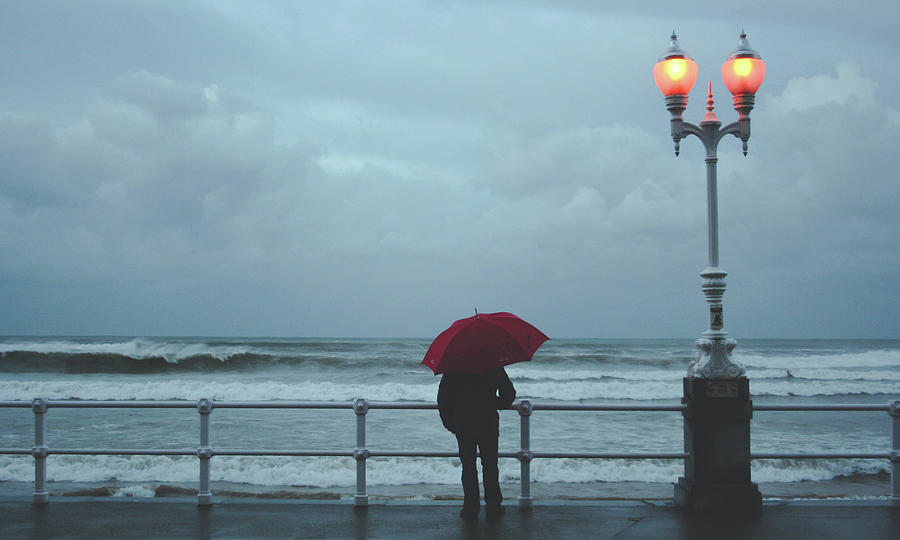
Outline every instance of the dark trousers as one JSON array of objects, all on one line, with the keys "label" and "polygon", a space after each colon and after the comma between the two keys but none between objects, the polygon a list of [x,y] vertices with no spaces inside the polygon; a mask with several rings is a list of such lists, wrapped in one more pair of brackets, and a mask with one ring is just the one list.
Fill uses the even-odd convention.
[{"label": "dark trousers", "polygon": [[474,510],[480,508],[480,499],[476,459],[477,451],[480,451],[484,489],[484,496],[486,507],[499,506],[503,499],[499,483],[498,456],[498,432],[496,428],[482,430],[472,433],[456,433],[462,467],[462,473],[461,477],[464,493],[464,508]]}]

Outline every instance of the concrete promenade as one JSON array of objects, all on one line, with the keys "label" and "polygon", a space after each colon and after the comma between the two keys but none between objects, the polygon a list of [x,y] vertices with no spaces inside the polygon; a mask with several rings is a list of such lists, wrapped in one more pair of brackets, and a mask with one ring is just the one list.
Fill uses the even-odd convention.
[{"label": "concrete promenade", "polygon": [[458,517],[459,502],[399,502],[375,503],[366,508],[354,508],[350,501],[268,500],[222,499],[209,508],[198,508],[193,498],[54,498],[49,505],[36,506],[24,498],[0,498],[0,538],[164,538],[168,539],[229,538],[470,539],[550,539],[554,540],[608,538],[673,539],[838,539],[871,540],[900,538],[900,507],[890,507],[886,501],[766,502],[760,521],[724,521],[685,515],[669,502],[615,501],[567,502],[536,502],[532,511],[522,511],[512,504],[504,517],[490,521],[482,514],[477,522],[465,522]]}]

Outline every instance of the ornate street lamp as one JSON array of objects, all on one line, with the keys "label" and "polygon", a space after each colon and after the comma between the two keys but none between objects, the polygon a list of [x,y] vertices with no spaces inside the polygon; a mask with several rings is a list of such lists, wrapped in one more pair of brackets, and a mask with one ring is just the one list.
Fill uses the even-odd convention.
[{"label": "ornate street lamp", "polygon": [[746,35],[742,31],[736,48],[721,67],[724,82],[733,95],[734,108],[739,114],[738,121],[721,128],[721,122],[716,118],[710,82],[707,97],[707,111],[699,126],[683,121],[682,114],[686,107],[689,93],[697,78],[697,65],[686,52],[680,48],[676,34],[672,34],[669,48],[663,53],[653,70],[655,82],[664,95],[666,106],[671,114],[671,132],[677,157],[680,150],[680,140],[692,134],[701,140],[706,150],[708,210],[709,266],[701,273],[703,292],[709,305],[709,328],[696,342],[699,352],[698,359],[689,366],[688,377],[716,379],[743,377],[745,368],[729,359],[731,352],[736,346],[736,341],[730,338],[724,330],[722,302],[726,286],[725,278],[727,274],[719,265],[716,164],[718,143],[726,135],[730,134],[741,139],[745,156],[750,135],[750,112],[754,106],[755,94],[765,77],[765,64],[758,53],[750,48]]},{"label": "ornate street lamp", "polygon": [[688,95],[697,77],[697,65],[679,46],[674,32],[669,47],[654,68],[654,80],[665,96],[666,105],[671,114],[671,130],[677,157],[681,139],[691,134],[700,139],[706,150],[708,211],[709,265],[701,274],[703,292],[709,305],[709,327],[696,342],[699,352],[697,360],[691,364],[684,380],[684,417],[685,473],[674,487],[675,504],[690,512],[758,519],[762,511],[762,498],[757,485],[750,480],[750,422],[752,411],[748,380],[742,366],[732,361],[730,355],[737,343],[724,332],[722,301],[725,291],[727,273],[719,266],[716,165],[718,143],[724,136],[730,134],[741,139],[745,156],[750,135],[750,112],[754,106],[755,95],[765,75],[765,65],[757,53],[750,48],[746,35],[742,32],[736,49],[722,66],[723,80],[733,95],[734,106],[739,116],[738,121],[722,128],[714,112],[711,82],[708,87],[706,115],[698,125],[683,122],[682,117]]}]

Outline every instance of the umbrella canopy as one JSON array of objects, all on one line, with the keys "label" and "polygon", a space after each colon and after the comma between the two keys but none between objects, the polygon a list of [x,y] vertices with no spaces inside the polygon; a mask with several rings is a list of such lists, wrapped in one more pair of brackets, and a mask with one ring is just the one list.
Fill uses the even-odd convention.
[{"label": "umbrella canopy", "polygon": [[450,327],[435,338],[428,350],[422,363],[430,368],[435,374],[448,373],[483,373],[518,362],[529,361],[540,346],[549,338],[535,327],[511,313],[501,312],[480,314],[454,322]]}]

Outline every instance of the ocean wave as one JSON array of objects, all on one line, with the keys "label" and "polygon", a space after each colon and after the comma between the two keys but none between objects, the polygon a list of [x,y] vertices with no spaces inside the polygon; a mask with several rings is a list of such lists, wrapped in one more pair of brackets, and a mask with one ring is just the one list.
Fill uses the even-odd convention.
[{"label": "ocean wave", "polygon": [[[613,370],[579,369],[557,370],[534,367],[522,367],[519,363],[506,369],[512,381],[538,382],[555,381],[602,381],[615,380],[638,381],[680,381],[684,374],[680,371],[652,369]],[[746,372],[751,381],[766,379],[795,379],[843,381],[900,381],[900,371],[886,368],[861,370],[857,369],[800,369],[777,368],[748,368]]]},{"label": "ocean wave", "polygon": [[823,481],[841,477],[865,476],[890,473],[890,463],[886,460],[838,459],[805,459],[801,460],[787,459],[776,460],[754,460],[751,464],[751,479],[755,482],[768,482],[777,483],[782,482]]},{"label": "ocean wave", "polygon": [[387,369],[397,369],[409,364],[408,360],[376,355],[361,358],[324,351],[307,353],[288,351],[267,353],[250,348],[236,347],[223,347],[215,348],[191,346],[187,347],[169,347],[170,351],[150,347],[130,355],[117,352],[48,352],[15,349],[0,353],[0,372],[19,373],[77,373],[144,374],[201,371],[240,371],[279,367],[301,368],[308,367],[337,369],[351,367],[357,369],[376,367]]},{"label": "ocean wave", "polygon": [[[359,397],[377,401],[435,401],[439,378],[425,378],[423,383],[411,384],[400,382],[372,383],[351,383],[320,381],[286,382],[275,380],[249,381],[222,381],[195,379],[164,380],[144,379],[138,381],[100,380],[84,377],[65,380],[0,380],[0,400],[30,400],[37,397],[52,399],[117,400],[161,400],[182,399],[195,400],[203,397],[219,400],[282,400],[349,401]],[[679,378],[666,381],[641,381],[623,380],[520,382],[516,384],[519,398],[567,401],[584,401],[610,399],[623,400],[676,400],[682,397],[682,382]],[[900,394],[900,381],[765,379],[751,382],[751,395],[756,396],[804,396],[881,395]]]},{"label": "ocean wave", "polygon": [[[356,485],[356,464],[354,458],[326,457],[288,457],[216,456],[211,462],[211,480],[263,486],[317,487],[324,488]],[[142,456],[91,456],[53,455],[47,462],[47,477],[49,482],[154,482],[187,483],[196,482],[198,466],[196,457]],[[531,465],[531,477],[534,482],[674,482],[685,472],[681,460],[612,460],[564,458],[560,459],[535,459]],[[889,463],[885,460],[829,459],[806,460],[754,460],[751,465],[751,479],[755,482],[781,482],[824,481],[839,477],[864,476],[889,473]],[[376,485],[457,484],[460,476],[459,458],[370,458],[367,463],[367,483]],[[29,456],[0,456],[0,481],[26,482],[34,479],[33,459]],[[516,459],[500,459],[500,481],[517,481],[520,477],[520,465]]]},{"label": "ocean wave", "polygon": [[241,354],[254,354],[266,356],[289,356],[293,352],[316,354],[329,358],[351,360],[360,358],[362,354],[377,357],[390,356],[421,359],[424,355],[428,344],[422,340],[306,339],[280,339],[272,340],[260,339],[150,338],[135,337],[126,339],[118,338],[92,338],[52,339],[0,338],[0,355],[12,352],[47,354],[115,355],[137,359],[152,358],[162,358],[171,363],[197,356],[208,356],[221,360]]},{"label": "ocean wave", "polygon": [[798,396],[802,397],[825,396],[861,395],[895,395],[900,394],[900,380],[887,381],[857,380],[803,380],[799,381],[787,379],[774,381],[770,380],[756,381],[751,380],[750,385],[751,396]]},{"label": "ocean wave", "polygon": [[824,381],[881,381],[885,382],[892,381],[900,382],[900,371],[888,368],[863,370],[837,369],[807,369],[803,368],[791,369],[747,369],[747,375],[752,381],[764,379],[800,379]]},{"label": "ocean wave", "polygon": [[635,367],[640,368],[649,367],[662,368],[682,365],[687,365],[694,357],[661,355],[642,357],[624,353],[617,355],[584,353],[573,355],[564,355],[554,352],[538,351],[531,363],[540,365],[578,369],[608,369],[612,367]]},{"label": "ocean wave", "polygon": [[[0,355],[0,371],[12,373],[49,373],[104,374],[147,374],[186,371],[208,371],[220,369],[238,370],[247,369],[277,362],[276,358],[237,352],[220,358],[209,354],[201,354],[179,358],[176,362],[160,356],[133,357],[112,353],[45,353],[13,351]],[[230,361],[226,368],[225,361]]]},{"label": "ocean wave", "polygon": [[[559,369],[545,368],[537,364],[516,364],[506,368],[509,377],[514,381],[597,381],[618,379],[619,380],[642,381],[663,381],[680,380],[680,375],[672,370],[652,369],[607,369],[585,368]],[[783,369],[779,373],[784,374]]]},{"label": "ocean wave", "polygon": [[156,341],[136,338],[126,341],[79,341],[63,340],[41,341],[12,341],[0,343],[0,351],[4,356],[10,353],[33,353],[39,355],[73,355],[99,357],[111,356],[138,360],[154,358],[160,358],[170,363],[176,363],[183,359],[202,356],[223,360],[236,355],[255,353],[258,349],[252,346],[233,344],[213,345],[203,342]]},{"label": "ocean wave", "polygon": [[880,349],[860,352],[831,354],[818,354],[762,355],[747,353],[735,354],[735,359],[748,368],[777,368],[794,370],[799,368],[810,369],[820,369],[824,368],[847,369],[858,367],[878,367],[887,368],[900,367],[900,349]]},{"label": "ocean wave", "polygon": [[66,381],[0,381],[0,400],[30,400],[36,397],[51,399],[116,400],[196,400],[202,397],[217,400],[274,400],[351,401],[359,397],[381,401],[432,401],[436,399],[438,381],[428,384],[415,385],[399,383],[370,384],[341,383],[318,381],[287,383],[276,381],[246,382],[229,382],[196,380],[123,382],[98,381],[79,379]]},{"label": "ocean wave", "polygon": [[[159,356],[132,357],[113,353],[54,353],[11,351],[0,354],[0,373],[121,374],[133,374],[138,375],[171,373],[259,371],[269,369],[320,370],[367,370],[365,375],[380,374],[411,375],[429,372],[416,362],[388,357],[359,358],[350,360],[328,356],[322,353],[273,355],[247,352],[238,347],[218,350],[215,354],[195,354],[187,357],[193,349],[184,349],[176,355],[177,361]],[[561,382],[568,383],[606,383],[622,381],[679,383],[685,372],[677,369],[643,366],[631,369],[576,366],[561,369],[532,362],[512,365],[507,368],[510,378],[517,383]],[[754,382],[769,379],[803,379],[813,381],[900,381],[900,371],[890,366],[858,367],[755,367],[749,364],[746,375]],[[151,349],[145,349],[144,354],[151,355]]]},{"label": "ocean wave", "polygon": [[[394,368],[418,366],[427,348],[429,340],[371,340],[160,338],[32,338],[0,338],[0,372],[131,373],[256,369],[271,366],[313,366],[331,368],[380,366]],[[520,364],[510,368],[511,375],[517,371],[523,378],[559,380],[567,379],[570,372],[585,378],[612,377],[632,380],[648,377],[648,372],[678,372],[696,358],[680,345],[666,342],[654,347],[642,347],[639,343],[613,346],[602,343],[571,343],[563,341],[549,343],[538,352],[532,362]],[[900,349],[877,349],[842,353],[836,350],[799,349],[788,353],[762,354],[752,349],[736,353],[734,359],[752,372],[763,371],[765,377],[779,376],[765,370],[790,370],[792,375],[810,378],[840,378],[839,372],[880,369],[900,371]],[[805,370],[833,370],[829,377],[802,374]]]},{"label": "ocean wave", "polygon": [[683,383],[680,378],[667,381],[645,381],[641,382],[625,380],[577,382],[551,382],[523,383],[516,386],[520,397],[528,397],[532,399],[544,399],[566,401],[582,401],[604,399],[629,399],[652,400],[681,399]]}]

